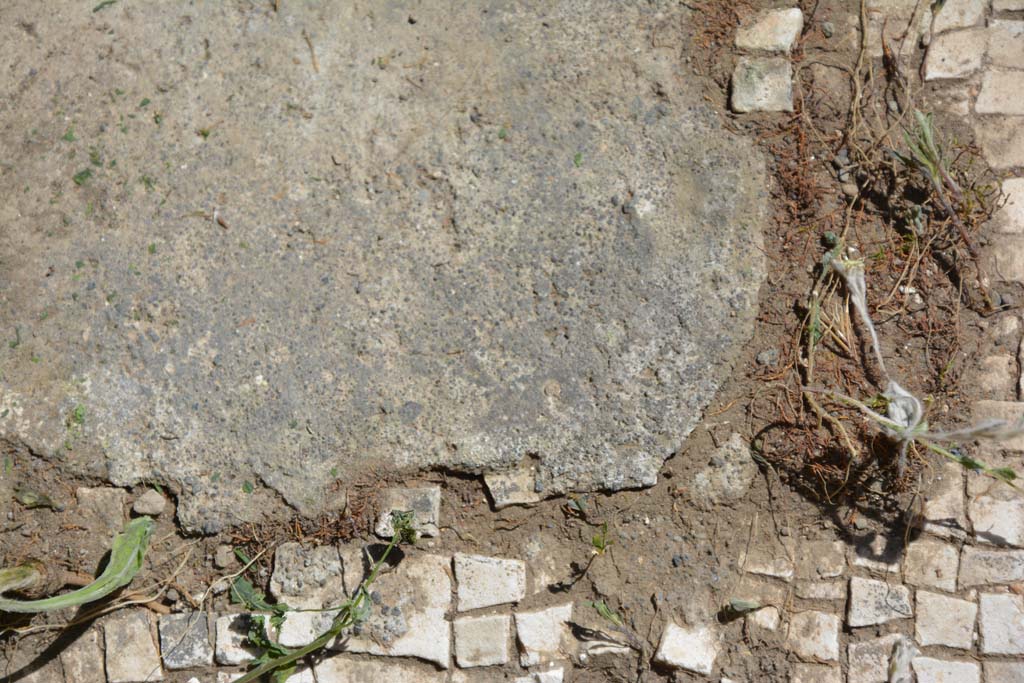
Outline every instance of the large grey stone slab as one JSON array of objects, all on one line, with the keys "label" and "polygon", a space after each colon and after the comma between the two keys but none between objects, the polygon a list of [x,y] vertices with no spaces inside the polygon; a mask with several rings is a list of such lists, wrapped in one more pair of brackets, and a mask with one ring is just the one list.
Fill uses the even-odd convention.
[{"label": "large grey stone slab", "polygon": [[0,195],[0,322],[2,359],[0,440],[121,486],[144,480],[170,484],[185,527],[209,532],[257,516],[280,497],[311,515],[344,500],[325,493],[333,482],[386,468],[445,467],[471,472],[508,471],[532,456],[538,492],[647,486],[695,424],[751,330],[764,268],[759,228],[766,214],[763,161],[753,144],[724,132],[696,81],[680,75],[677,54],[648,47],[651,22],[677,26],[690,12],[684,6],[578,0],[494,3],[278,3],[116,3],[96,12],[79,2],[18,0],[0,9]]}]

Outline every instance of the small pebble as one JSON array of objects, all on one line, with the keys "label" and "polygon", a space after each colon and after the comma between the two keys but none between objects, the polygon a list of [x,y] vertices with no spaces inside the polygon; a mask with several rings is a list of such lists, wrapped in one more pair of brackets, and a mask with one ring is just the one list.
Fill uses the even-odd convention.
[{"label": "small pebble", "polygon": [[156,490],[150,489],[134,501],[132,510],[137,514],[143,515],[158,516],[165,510],[167,500]]},{"label": "small pebble", "polygon": [[672,557],[672,565],[677,568],[683,565],[684,559],[682,555],[677,554]]},{"label": "small pebble", "polygon": [[821,25],[822,31],[826,38],[830,38],[834,35],[835,31],[835,27],[833,23],[829,21],[824,21]]},{"label": "small pebble", "polygon": [[214,566],[220,569],[226,568],[232,565],[235,560],[233,549],[230,545],[222,544],[216,548],[213,560]]}]

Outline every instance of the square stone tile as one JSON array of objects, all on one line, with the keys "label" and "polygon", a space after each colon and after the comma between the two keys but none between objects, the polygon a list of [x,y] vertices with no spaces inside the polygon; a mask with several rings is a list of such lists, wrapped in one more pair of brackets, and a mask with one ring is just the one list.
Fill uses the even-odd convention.
[{"label": "square stone tile", "polygon": [[848,659],[848,683],[889,683],[888,667],[894,645],[903,637],[899,634],[892,634],[878,638],[849,644],[847,649]]},{"label": "square stone tile", "polygon": [[789,683],[842,683],[842,676],[841,669],[837,666],[830,666],[818,664],[794,663],[790,674]]},{"label": "square stone tile", "polygon": [[457,582],[458,610],[464,611],[501,604],[520,601],[525,595],[526,587],[526,576],[525,563],[520,560],[474,555],[456,554],[454,558],[454,569]]},{"label": "square stone tile", "polygon": [[961,588],[1010,583],[1024,581],[1024,550],[1001,550],[970,546],[965,546],[962,553],[959,574],[959,583]]},{"label": "square stone tile", "polygon": [[1013,594],[1000,594],[984,593],[979,596],[980,616],[979,623],[982,644],[981,651],[986,654],[1013,655],[1024,655],[1024,597]]},{"label": "square stone tile", "polygon": [[943,660],[929,657],[918,657],[913,660],[913,669],[917,676],[917,683],[980,683],[980,667],[976,662]]},{"label": "square stone tile", "polygon": [[456,662],[460,667],[465,668],[506,664],[509,660],[509,642],[511,630],[511,618],[507,615],[489,615],[477,617],[459,617],[454,622],[454,649]]},{"label": "square stone tile", "polygon": [[983,74],[982,78],[981,89],[975,102],[975,112],[979,114],[995,114],[1017,116],[1024,116],[1024,71],[990,69]]},{"label": "square stone tile", "polygon": [[946,461],[941,461],[924,474],[921,490],[924,497],[922,516],[922,530],[942,538],[962,538],[966,536],[967,522],[964,497],[964,475],[962,466]]},{"label": "square stone tile", "polygon": [[917,599],[915,629],[917,642],[922,646],[939,645],[961,649],[971,649],[974,641],[974,626],[978,610],[976,603],[920,590],[915,594]]},{"label": "square stone tile", "polygon": [[987,661],[983,663],[983,669],[986,683],[1024,683],[1024,662],[1005,662]]},{"label": "square stone tile", "polygon": [[909,590],[906,586],[877,580],[852,577],[850,583],[847,623],[852,627],[875,625],[913,616]]},{"label": "square stone tile", "polygon": [[981,543],[1001,546],[1024,547],[1024,499],[1018,491],[998,482],[993,482],[987,494],[972,496],[968,508],[968,514],[972,524],[975,538]]},{"label": "square stone tile", "polygon": [[654,657],[655,661],[667,666],[709,676],[712,672],[719,648],[719,636],[710,626],[684,627],[668,622]]},{"label": "square stone tile", "polygon": [[991,116],[987,117],[976,117],[973,124],[975,134],[986,160],[994,170],[1007,170],[1014,167],[1024,166],[1024,117]]},{"label": "square stone tile", "polygon": [[125,609],[102,619],[106,656],[106,667],[108,683],[136,683],[140,681],[161,681],[164,677],[159,651],[154,636],[154,627],[149,609]]},{"label": "square stone tile", "polygon": [[543,609],[526,611],[516,611],[515,621],[520,649],[520,664],[525,668],[565,658],[562,652],[562,644],[569,636],[567,622],[572,621],[573,605],[571,602]]},{"label": "square stone tile", "polygon": [[814,661],[839,661],[839,634],[841,623],[840,617],[836,615],[817,611],[806,611],[797,613],[791,616],[786,641],[787,648],[801,658]]},{"label": "square stone tile", "polygon": [[949,592],[955,592],[959,562],[959,549],[953,544],[924,536],[912,542],[908,548],[904,564],[904,579],[906,583],[914,586],[935,588]]},{"label": "square stone tile", "polygon": [[972,28],[942,34],[933,38],[927,52],[925,62],[925,80],[930,81],[942,79],[957,79],[966,78],[981,68],[987,45],[988,33],[984,28]]},{"label": "square stone tile", "polygon": [[170,670],[175,670],[196,667],[209,666],[213,664],[214,651],[209,638],[207,616],[205,612],[188,612],[182,613],[163,615],[158,619],[161,655],[165,666]]},{"label": "square stone tile", "polygon": [[731,109],[740,113],[761,111],[778,112],[789,112],[793,110],[792,67],[788,59],[779,57],[741,57],[737,62],[732,78]]},{"label": "square stone tile", "polygon": [[987,4],[986,0],[947,0],[935,14],[931,30],[933,34],[937,34],[956,29],[970,27],[978,25],[984,17]]}]

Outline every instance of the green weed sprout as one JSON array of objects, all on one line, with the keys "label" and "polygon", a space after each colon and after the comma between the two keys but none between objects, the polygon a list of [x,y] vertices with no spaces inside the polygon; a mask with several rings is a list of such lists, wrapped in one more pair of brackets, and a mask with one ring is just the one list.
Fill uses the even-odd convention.
[{"label": "green weed sprout", "polygon": [[[121,532],[115,536],[111,547],[110,558],[104,570],[98,578],[88,585],[68,593],[43,599],[25,601],[0,597],[0,612],[35,613],[74,607],[99,600],[131,582],[142,566],[154,525],[151,517],[139,517],[129,522]],[[9,591],[25,589],[41,582],[42,574],[39,567],[30,564],[0,570],[0,596]]]},{"label": "green weed sprout", "polygon": [[415,543],[417,535],[412,525],[414,516],[412,512],[392,511],[393,536],[382,554],[372,567],[369,575],[356,590],[354,595],[337,608],[338,612],[330,628],[311,643],[301,648],[291,649],[264,641],[261,625],[257,623],[255,628],[250,630],[250,636],[254,637],[254,641],[267,647],[265,655],[256,661],[257,666],[238,679],[235,683],[249,683],[268,675],[273,683],[284,683],[295,671],[298,661],[322,649],[346,630],[366,620],[369,615],[369,588],[374,582],[392,550],[398,545]]},{"label": "green weed sprout", "polygon": [[831,267],[844,281],[850,300],[870,338],[876,361],[887,383],[881,396],[885,404],[885,415],[877,412],[862,401],[834,392],[825,392],[833,399],[856,408],[881,427],[883,432],[898,443],[900,448],[897,470],[900,476],[905,469],[907,454],[911,444],[917,442],[929,450],[958,463],[967,469],[987,475],[1018,488],[1014,483],[1018,476],[1011,468],[992,468],[968,456],[943,447],[939,443],[963,443],[978,440],[1002,441],[1024,435],[1024,419],[1011,423],[1001,420],[990,420],[962,429],[947,431],[932,431],[927,423],[923,403],[891,378],[887,370],[881,353],[877,331],[868,311],[863,260],[834,258],[830,260]]},{"label": "green weed sprout", "polygon": [[956,226],[972,256],[978,257],[977,248],[968,234],[967,229],[947,195],[947,190],[954,200],[960,202],[963,198],[963,192],[948,170],[943,151],[938,141],[931,114],[927,114],[915,109],[914,114],[916,126],[913,131],[904,131],[904,139],[910,151],[909,156],[892,149],[891,154],[909,168],[918,170],[928,181],[943,210]]}]

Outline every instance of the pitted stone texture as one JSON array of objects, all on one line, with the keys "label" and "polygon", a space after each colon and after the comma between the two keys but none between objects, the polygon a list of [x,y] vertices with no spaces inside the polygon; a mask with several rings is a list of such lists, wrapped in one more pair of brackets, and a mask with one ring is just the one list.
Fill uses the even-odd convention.
[{"label": "pitted stone texture", "polygon": [[388,488],[381,495],[375,532],[379,536],[390,539],[394,534],[392,522],[392,511],[410,511],[414,513],[413,527],[421,536],[432,537],[437,536],[439,532],[441,495],[440,486]]},{"label": "pitted stone texture", "polygon": [[993,66],[1007,68],[1021,68],[1024,63],[1024,21],[996,21],[989,25],[988,57]]},{"label": "pitted stone texture", "polygon": [[106,676],[104,668],[104,654],[100,642],[100,635],[97,628],[90,628],[72,643],[61,651],[60,660],[66,683],[106,683]]},{"label": "pitted stone texture", "polygon": [[334,642],[331,647],[351,652],[400,657],[412,657],[434,663],[443,668],[448,668],[451,649],[451,628],[446,616],[451,605],[451,580],[448,573],[451,562],[450,557],[428,554],[406,556],[394,570],[379,576],[370,591],[371,616],[361,627],[358,635],[347,638],[343,636]]},{"label": "pitted stone texture", "polygon": [[340,656],[332,656],[317,662],[314,667],[318,683],[367,683],[379,681],[390,683],[444,683],[447,679],[447,672],[437,670],[432,667],[412,663],[394,662],[383,660],[361,660]]},{"label": "pitted stone texture", "polygon": [[[977,117],[974,121],[974,131],[986,161],[996,170],[1003,170],[1024,165],[1024,117],[1011,117],[994,116],[990,117]],[[1017,249],[1021,245],[1015,245]]]},{"label": "pitted stone texture", "polygon": [[527,505],[538,502],[542,499],[540,494],[535,490],[536,484],[536,472],[532,466],[524,466],[508,472],[485,473],[484,480],[493,501],[495,509],[501,509],[513,505]]},{"label": "pitted stone texture", "polygon": [[182,613],[163,615],[158,620],[161,656],[165,667],[170,670],[176,670],[195,667],[209,666],[213,664],[214,652],[209,639],[207,615],[205,612],[188,612]]},{"label": "pitted stone texture", "polygon": [[1024,550],[996,550],[978,547],[966,546],[962,551],[959,575],[959,585],[964,588],[1024,581]]},{"label": "pitted stone texture", "polygon": [[841,620],[837,615],[814,611],[806,611],[791,615],[786,642],[787,648],[799,657],[806,660],[839,661],[839,635]]},{"label": "pitted stone texture", "polygon": [[757,14],[742,23],[736,32],[735,46],[739,49],[789,53],[803,27],[803,14],[799,8],[792,8],[765,11]]},{"label": "pitted stone texture", "polygon": [[218,617],[215,623],[215,658],[217,663],[225,665],[240,665],[253,660],[259,653],[258,649],[248,644],[247,638],[252,614],[234,614]]},{"label": "pitted stone texture", "polygon": [[847,623],[852,627],[857,627],[881,624],[889,621],[913,617],[913,611],[911,606],[909,589],[904,586],[871,579],[853,577],[850,581],[850,587]]},{"label": "pitted stone texture", "polygon": [[949,592],[956,592],[959,558],[959,549],[953,544],[925,537],[913,541],[908,548],[904,564],[904,579],[907,584],[940,589]]},{"label": "pitted stone texture", "polygon": [[454,650],[456,663],[464,668],[506,664],[509,660],[509,642],[511,631],[511,617],[507,615],[488,615],[477,617],[460,617],[454,620],[453,626],[455,643]]},{"label": "pitted stone texture", "polygon": [[889,683],[888,668],[894,645],[903,637],[899,634],[891,634],[880,638],[854,643],[850,643],[847,648],[848,672],[848,683]]},{"label": "pitted stone texture", "polygon": [[691,498],[695,504],[705,510],[718,505],[736,502],[745,496],[758,472],[758,468],[752,457],[748,444],[740,434],[734,432],[727,442],[713,452],[708,459],[708,464],[695,474],[690,485]]},{"label": "pitted stone texture", "polygon": [[978,28],[956,31],[939,35],[932,40],[925,59],[925,81],[966,78],[981,68],[988,38],[987,30]]},{"label": "pitted stone texture", "polygon": [[938,34],[949,30],[977,26],[985,16],[986,0],[947,0],[934,15],[931,29],[933,33]]},{"label": "pitted stone texture", "polygon": [[980,114],[995,114],[1019,116],[1024,115],[1024,71],[1018,70],[1002,70],[990,69],[983,75],[981,88],[975,103],[975,111]]},{"label": "pitted stone texture", "polygon": [[979,596],[979,606],[980,612],[979,625],[982,652],[986,654],[1017,655],[1024,655],[1024,597],[1014,594],[994,594],[984,593]]},{"label": "pitted stone texture", "polygon": [[842,673],[839,667],[816,664],[794,663],[792,668],[792,672],[789,679],[789,683],[841,683],[842,679]]},{"label": "pitted stone texture", "polygon": [[961,649],[971,649],[973,645],[975,620],[978,608],[975,603],[968,601],[923,591],[917,591],[915,630],[917,642],[922,646],[939,645]]},{"label": "pitted stone texture", "polygon": [[670,667],[677,668],[707,676],[712,672],[720,645],[718,635],[711,626],[684,627],[668,622],[663,633],[657,650],[654,656],[655,661]]},{"label": "pitted stone texture", "polygon": [[737,62],[732,78],[731,109],[736,112],[741,113],[764,111],[769,112],[789,112],[793,110],[792,77],[792,67],[788,59],[779,57],[741,57]]},{"label": "pitted stone texture", "polygon": [[106,668],[108,683],[137,683],[143,681],[162,681],[164,676],[159,653],[154,636],[154,627],[149,611],[145,609],[129,609],[104,618],[102,622],[103,626],[106,657]]},{"label": "pitted stone texture", "polygon": [[[0,437],[72,470],[123,485],[162,478],[180,487],[178,514],[186,529],[213,533],[233,523],[258,519],[279,495],[306,516],[345,505],[332,484],[377,472],[442,467],[472,473],[509,470],[533,453],[544,493],[649,486],[695,425],[752,333],[765,266],[762,233],[768,206],[763,157],[753,140],[725,132],[714,106],[702,100],[699,77],[686,74],[649,40],[651,25],[682,26],[691,12],[684,5],[578,0],[553,4],[517,0],[492,5],[449,0],[417,4],[414,27],[403,3],[372,3],[372,13],[347,0],[282,4],[276,13],[265,3],[197,3],[185,9],[165,3],[117,4],[93,15],[77,0],[54,0],[32,18],[36,41],[12,19],[0,25],[4,131],[38,132],[6,152],[0,186],[0,259],[5,265],[0,328],[27,340],[6,356],[0,387]],[[64,449],[68,414],[78,404],[89,406],[70,457]],[[184,20],[227,49],[207,51],[180,37]],[[113,69],[105,51],[116,40],[120,67]],[[102,156],[104,168],[89,164],[90,148]],[[59,103],[45,84],[61,82]],[[253,64],[259,64],[259,87],[251,87]],[[86,167],[92,177],[71,182]]]},{"label": "pitted stone texture", "polygon": [[918,657],[913,660],[913,668],[917,678],[917,683],[980,683],[980,667],[976,662],[942,660],[929,657]]},{"label": "pitted stone texture", "polygon": [[458,587],[458,611],[464,611],[501,604],[520,601],[525,595],[526,585],[525,563],[521,560],[472,555],[456,554],[454,558],[454,569]]},{"label": "pitted stone texture", "polygon": [[342,563],[338,548],[334,546],[323,546],[305,547],[295,541],[278,546],[274,558],[274,569],[270,582],[270,592],[279,601],[287,602],[290,606],[311,609],[319,609],[325,606],[325,602],[338,601],[344,595],[345,589]]},{"label": "pitted stone texture", "polygon": [[516,612],[515,619],[520,655],[520,664],[526,668],[565,658],[562,648],[562,643],[568,636],[567,624],[572,618],[573,607],[572,602],[543,609]]}]

